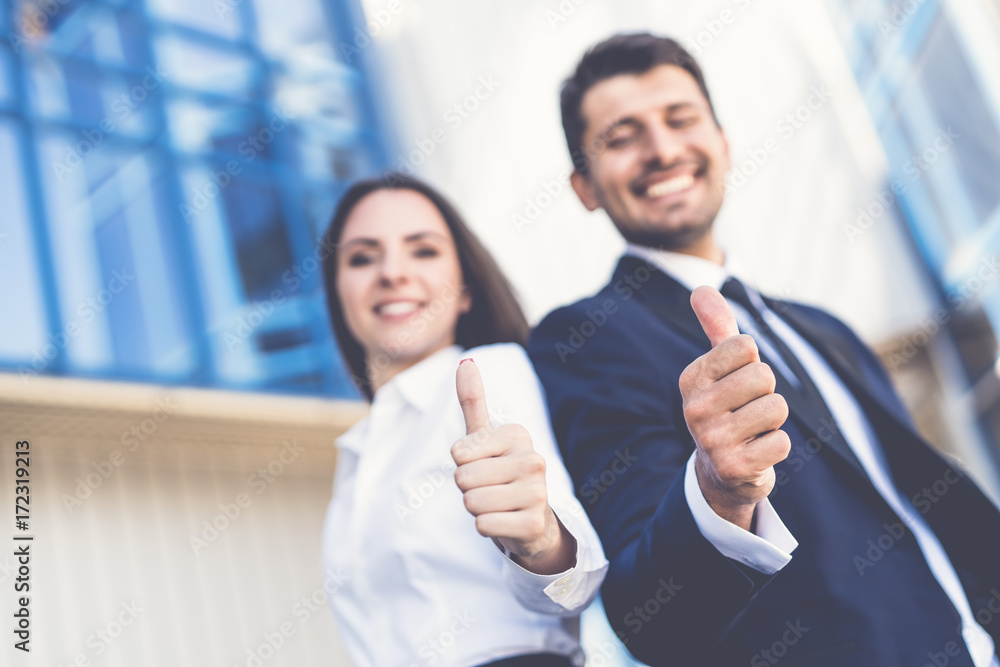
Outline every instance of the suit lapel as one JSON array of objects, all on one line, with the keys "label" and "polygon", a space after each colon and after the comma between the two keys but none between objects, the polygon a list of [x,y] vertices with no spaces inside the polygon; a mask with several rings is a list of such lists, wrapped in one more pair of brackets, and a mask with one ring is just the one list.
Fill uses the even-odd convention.
[{"label": "suit lapel", "polygon": [[[681,333],[706,352],[712,348],[690,304],[690,291],[667,274],[635,257],[627,256],[621,260],[616,271],[616,279],[621,279],[626,273],[634,276],[640,267],[645,266],[651,271],[650,289],[639,289],[638,293],[649,308],[671,327]],[[813,436],[824,445],[823,450],[829,450],[836,453],[838,459],[845,462],[867,479],[867,475],[863,467],[840,433],[823,410],[815,407],[790,385],[781,372],[775,370],[776,392],[782,395],[788,404],[790,416],[808,437]],[[767,356],[762,353],[760,358],[774,368]]]},{"label": "suit lapel", "polygon": [[768,307],[777,312],[822,356],[863,405],[872,405],[887,415],[921,441],[923,436],[916,432],[906,415],[900,413],[898,406],[886,401],[882,391],[873,391],[871,379],[867,378],[861,371],[861,365],[857,360],[857,356],[846,341],[839,338],[830,336],[828,331],[803,315],[800,310],[786,303],[765,299]]}]

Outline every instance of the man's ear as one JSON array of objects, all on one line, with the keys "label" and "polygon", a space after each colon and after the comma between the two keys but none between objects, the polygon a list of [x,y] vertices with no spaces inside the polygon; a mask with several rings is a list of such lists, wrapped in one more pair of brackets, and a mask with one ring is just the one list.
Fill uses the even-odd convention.
[{"label": "man's ear", "polygon": [[726,161],[725,166],[725,171],[727,172],[731,170],[732,166],[730,148],[725,132],[720,128],[720,135],[721,133],[724,149],[724,153]]},{"label": "man's ear", "polygon": [[578,170],[574,169],[570,176],[570,183],[581,202],[589,211],[597,210],[600,206],[593,187],[588,176]]}]

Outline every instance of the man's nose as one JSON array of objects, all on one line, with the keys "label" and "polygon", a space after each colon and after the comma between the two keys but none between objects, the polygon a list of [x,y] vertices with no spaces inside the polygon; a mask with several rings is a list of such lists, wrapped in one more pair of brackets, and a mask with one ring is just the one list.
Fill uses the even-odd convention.
[{"label": "man's nose", "polygon": [[644,157],[646,162],[654,166],[667,167],[673,164],[681,156],[683,149],[683,144],[668,127],[660,126],[653,126],[646,134],[646,140],[644,144]]}]

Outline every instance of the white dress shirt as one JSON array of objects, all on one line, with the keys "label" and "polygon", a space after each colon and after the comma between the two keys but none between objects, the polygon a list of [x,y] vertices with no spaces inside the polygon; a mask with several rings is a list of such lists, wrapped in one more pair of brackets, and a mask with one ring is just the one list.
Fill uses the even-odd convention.
[{"label": "white dress shirt", "polygon": [[[817,351],[790,326],[764,304],[754,290],[748,288],[748,292],[774,334],[791,350],[813,381],[830,410],[845,440],[858,458],[877,491],[913,533],[932,573],[961,615],[963,637],[976,667],[1000,667],[992,638],[977,622],[954,568],[938,539],[911,502],[899,493],[870,424],[853,395]],[[756,507],[757,525],[755,535],[719,517],[707,503],[698,484],[692,455],[685,470],[685,495],[700,531],[721,553],[770,575],[787,565],[797,542],[785,527],[766,498]],[[643,247],[629,244],[625,253],[643,259],[667,273],[690,290],[705,284],[719,290],[730,274],[728,268],[698,257]],[[753,332],[756,328],[749,313],[737,303],[729,301],[741,332]],[[764,337],[754,337],[766,355],[771,346]],[[769,358],[781,357],[772,353]]]},{"label": "white dress shirt", "polygon": [[[339,457],[323,538],[324,566],[342,582],[330,599],[346,648],[358,667],[472,666],[516,655],[544,652],[570,656],[576,665],[584,664],[579,641],[579,615],[597,594],[608,566],[596,534],[574,494],[572,484],[556,448],[540,384],[522,347],[512,344],[498,344],[463,351],[457,345],[446,348],[397,375],[376,392],[369,415],[338,439]],[[455,373],[461,358],[473,358],[482,375],[487,405],[494,425],[517,422],[529,430],[535,450],[545,458],[548,504],[577,541],[576,566],[564,573],[545,576],[527,572],[503,554],[493,541],[478,534],[455,481],[451,445],[466,434],[464,420],[455,390]]]}]

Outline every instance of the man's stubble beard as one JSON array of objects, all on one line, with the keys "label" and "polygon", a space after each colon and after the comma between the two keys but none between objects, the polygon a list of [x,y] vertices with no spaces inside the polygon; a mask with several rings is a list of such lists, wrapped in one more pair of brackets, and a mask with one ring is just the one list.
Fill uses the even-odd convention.
[{"label": "man's stubble beard", "polygon": [[688,224],[679,229],[674,230],[640,229],[626,229],[616,221],[612,220],[621,235],[627,242],[636,245],[670,251],[682,251],[695,245],[711,233],[714,221],[718,213],[718,209],[714,213],[693,224]]}]

